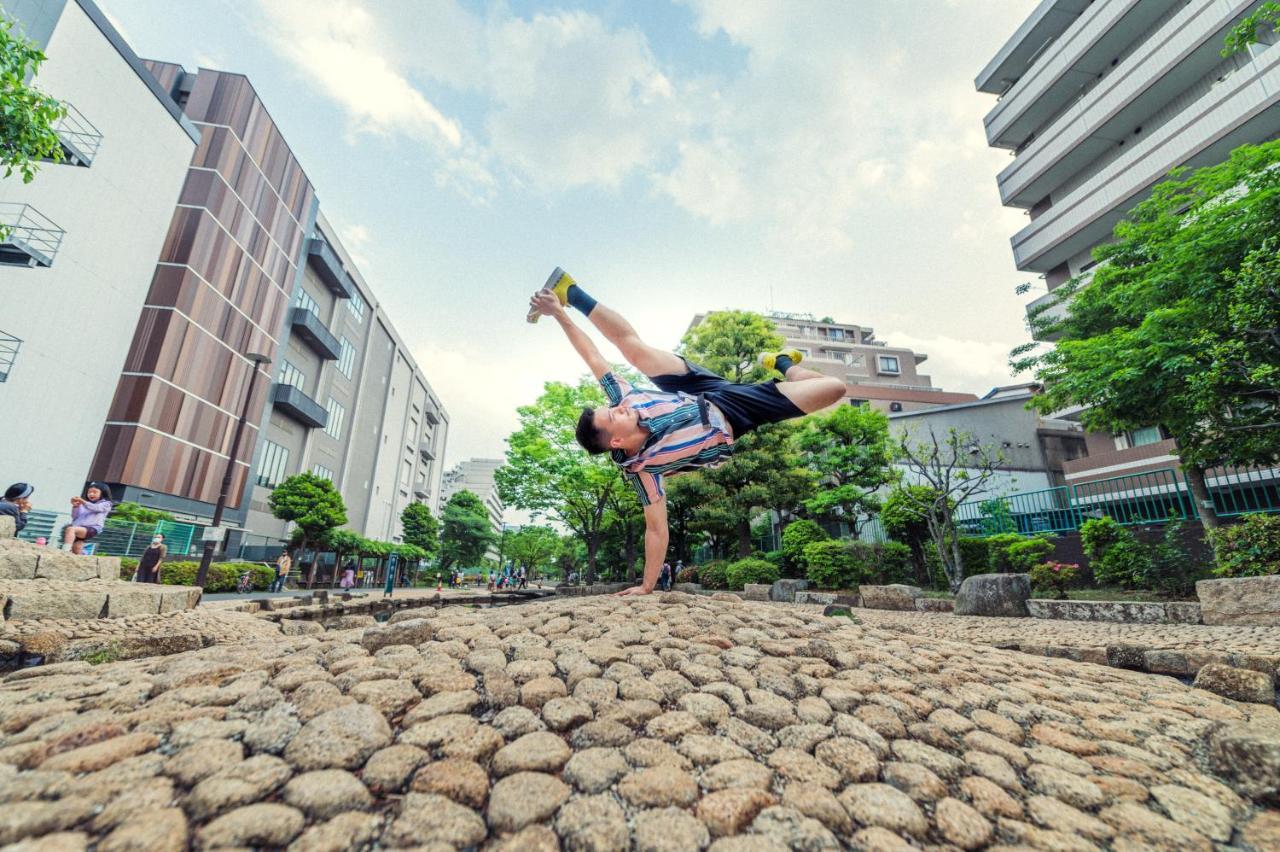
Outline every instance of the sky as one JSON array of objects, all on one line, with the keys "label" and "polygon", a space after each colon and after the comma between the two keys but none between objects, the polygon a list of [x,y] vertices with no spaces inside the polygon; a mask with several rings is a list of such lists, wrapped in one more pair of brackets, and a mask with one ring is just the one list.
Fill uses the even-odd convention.
[{"label": "sky", "polygon": [[1035,6],[1035,0],[668,0],[542,3],[525,0],[182,0],[97,0],[139,56],[247,74],[311,180],[324,211],[444,404],[452,421],[445,461],[502,456],[520,404],[532,403],[548,380],[575,381],[584,371],[554,323],[526,324],[527,299],[556,265],[567,269],[594,297],[618,309],[655,345],[674,348],[695,312],[727,308],[804,312],[875,328],[878,339],[929,354],[921,369],[947,390],[979,393],[1011,381],[1007,353],[1025,339],[1024,310],[1008,239],[1027,220],[1000,205],[995,177],[1011,154],[986,147],[982,120],[995,98],[975,92],[972,79]]}]

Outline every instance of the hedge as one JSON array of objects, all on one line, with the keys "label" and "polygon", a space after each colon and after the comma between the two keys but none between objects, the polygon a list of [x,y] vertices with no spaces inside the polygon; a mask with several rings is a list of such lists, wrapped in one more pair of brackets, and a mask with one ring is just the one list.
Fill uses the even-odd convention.
[{"label": "hedge", "polygon": [[713,560],[700,566],[698,572],[701,585],[705,588],[715,590],[725,590],[729,589],[727,573],[728,563],[720,560]]},{"label": "hedge", "polygon": [[807,563],[804,553],[806,547],[813,542],[829,540],[829,536],[815,521],[805,519],[791,521],[783,530],[781,538],[781,549],[783,560],[783,567],[791,573],[801,574],[805,572]]},{"label": "hedge", "polygon": [[[985,538],[988,554],[986,569],[988,573],[1017,573],[1020,572],[1011,559],[1009,551],[1013,547],[1025,541],[1024,537],[1016,533],[1002,533]],[[967,575],[984,572],[971,569],[966,559],[965,571]]]},{"label": "hedge", "polygon": [[966,576],[976,574],[987,573],[990,559],[988,539],[980,537],[960,537],[958,542]]},{"label": "hedge", "polygon": [[1006,551],[1007,559],[1015,573],[1029,573],[1035,568],[1047,562],[1055,549],[1052,542],[1042,537],[1025,538],[1025,539],[1008,547]]},{"label": "hedge", "polygon": [[699,583],[699,574],[697,566],[690,566],[682,569],[676,574],[675,581],[679,583]]},{"label": "hedge", "polygon": [[[245,570],[250,571],[252,586],[255,591],[265,591],[275,578],[275,570],[259,563],[235,562],[226,563],[216,562],[210,564],[204,587],[204,591],[212,593],[234,591],[241,575]],[[174,561],[161,564],[161,583],[167,585],[177,585],[194,586],[199,565],[196,561]]]},{"label": "hedge", "polygon": [[1280,515],[1250,514],[1244,516],[1239,523],[1212,531],[1210,540],[1215,552],[1215,564],[1214,574],[1219,577],[1239,577],[1258,576],[1280,573]]},{"label": "hedge", "polygon": [[731,590],[741,590],[748,584],[771,584],[779,580],[780,572],[778,567],[767,560],[749,557],[732,563],[728,566],[726,571],[728,586]]}]

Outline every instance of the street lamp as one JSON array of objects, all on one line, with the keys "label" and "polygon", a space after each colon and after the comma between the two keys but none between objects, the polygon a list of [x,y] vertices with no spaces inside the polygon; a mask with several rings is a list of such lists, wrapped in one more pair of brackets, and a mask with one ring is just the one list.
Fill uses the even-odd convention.
[{"label": "street lamp", "polygon": [[[271,359],[267,355],[258,353],[246,353],[245,357],[251,362],[252,370],[240,417],[235,430],[211,526],[216,529],[220,527],[232,479],[236,457],[248,416],[248,410],[259,372],[259,366],[270,365]],[[195,582],[196,586],[203,589],[213,554],[215,542],[212,538],[204,541],[204,547]]]}]

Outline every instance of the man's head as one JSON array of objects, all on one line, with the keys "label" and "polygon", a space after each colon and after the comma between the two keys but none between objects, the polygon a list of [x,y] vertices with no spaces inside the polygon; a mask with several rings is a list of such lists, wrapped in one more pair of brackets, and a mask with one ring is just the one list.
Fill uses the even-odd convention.
[{"label": "man's head", "polygon": [[635,410],[625,406],[600,407],[594,408],[584,407],[578,421],[576,432],[577,441],[590,453],[596,454],[615,449],[630,447],[638,443],[637,439],[643,435],[644,429],[640,424],[640,418]]},{"label": "man's head", "polygon": [[26,483],[19,482],[12,485],[7,488],[4,494],[4,500],[13,503],[29,498],[34,489],[32,486]]}]

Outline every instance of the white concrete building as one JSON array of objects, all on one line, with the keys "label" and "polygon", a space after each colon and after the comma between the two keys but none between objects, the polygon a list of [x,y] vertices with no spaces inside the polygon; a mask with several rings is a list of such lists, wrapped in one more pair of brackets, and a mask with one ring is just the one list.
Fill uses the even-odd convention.
[{"label": "white concrete building", "polygon": [[68,116],[58,125],[66,160],[43,165],[32,184],[23,184],[18,174],[0,181],[0,221],[11,230],[0,246],[0,415],[11,425],[0,447],[0,476],[6,483],[20,479],[35,484],[37,508],[66,510],[69,497],[80,492],[87,477],[178,196],[199,135],[100,11],[90,0],[5,0],[4,11],[48,56],[32,83],[68,105]]},{"label": "white concrete building", "polygon": [[457,492],[467,490],[476,494],[487,508],[495,534],[501,534],[504,525],[503,516],[506,507],[498,493],[495,481],[495,472],[506,463],[501,459],[474,458],[460,462],[444,474],[442,489],[442,498],[445,503]]}]

